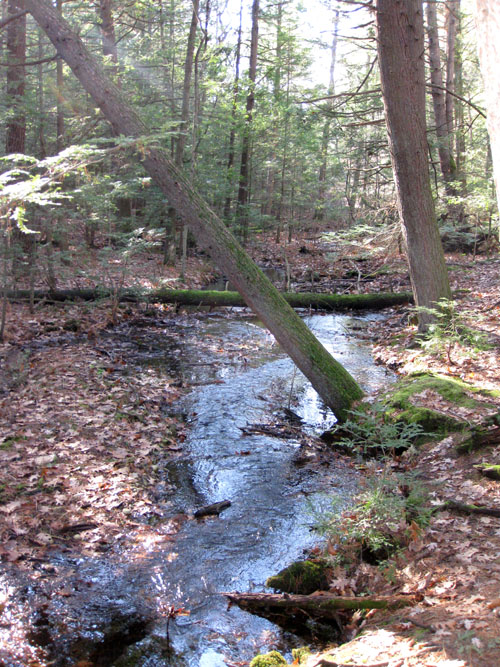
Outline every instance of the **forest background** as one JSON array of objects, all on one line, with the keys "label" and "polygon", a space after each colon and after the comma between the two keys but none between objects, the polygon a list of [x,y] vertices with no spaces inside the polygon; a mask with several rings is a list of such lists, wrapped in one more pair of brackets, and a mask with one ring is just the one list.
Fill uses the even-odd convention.
[{"label": "forest background", "polygon": [[[148,128],[184,169],[206,200],[243,242],[262,232],[273,235],[276,244],[290,239],[298,232],[322,229],[363,233],[363,225],[397,232],[397,213],[381,96],[373,22],[363,5],[326,3],[322,13],[331,19],[317,35],[303,29],[311,13],[295,2],[264,2],[257,17],[258,41],[254,66],[247,65],[251,45],[249,5],[229,9],[227,3],[130,2],[116,6],[104,1],[97,3],[63,2],[60,7],[119,85],[124,99],[142,110]],[[18,153],[18,170],[3,175],[3,265],[14,259],[15,271],[3,271],[4,289],[26,279],[57,287],[59,268],[78,247],[121,248],[127,256],[146,247],[162,252],[165,265],[181,256],[180,275],[184,274],[189,241],[161,192],[133,158],[138,146],[111,136],[108,124],[30,17],[9,23],[2,32],[3,68],[6,85],[1,107],[7,168]],[[428,4],[428,29],[434,48],[429,51],[428,139],[432,182],[442,234],[468,245],[495,233],[492,163],[481,100],[483,87],[478,67],[473,16],[466,2]],[[12,1],[2,5],[4,16],[15,13],[23,5]],[[102,260],[99,283],[108,272],[105,251]],[[34,234],[19,234],[15,226],[25,224]],[[318,61],[323,65],[323,81],[319,81]],[[436,120],[439,107],[445,116]]]}]

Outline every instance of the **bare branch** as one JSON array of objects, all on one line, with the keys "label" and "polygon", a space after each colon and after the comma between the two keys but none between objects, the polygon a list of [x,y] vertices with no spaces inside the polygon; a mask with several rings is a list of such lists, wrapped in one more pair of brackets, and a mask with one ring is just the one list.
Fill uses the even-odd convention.
[{"label": "bare branch", "polygon": [[27,9],[26,11],[21,11],[17,13],[7,17],[1,21],[0,22],[0,31],[10,23],[22,17],[28,13]]}]

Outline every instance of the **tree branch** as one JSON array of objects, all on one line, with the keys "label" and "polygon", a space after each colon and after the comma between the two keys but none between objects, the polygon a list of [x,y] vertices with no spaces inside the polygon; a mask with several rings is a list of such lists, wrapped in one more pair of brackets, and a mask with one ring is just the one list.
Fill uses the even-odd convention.
[{"label": "tree branch", "polygon": [[26,9],[25,11],[21,11],[13,15],[7,17],[1,21],[0,22],[0,31],[10,23],[22,17],[27,14],[29,13]]}]

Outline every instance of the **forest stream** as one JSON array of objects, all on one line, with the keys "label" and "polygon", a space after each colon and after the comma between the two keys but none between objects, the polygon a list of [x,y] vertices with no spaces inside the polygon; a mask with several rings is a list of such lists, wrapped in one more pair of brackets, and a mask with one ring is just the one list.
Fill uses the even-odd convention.
[{"label": "forest stream", "polygon": [[[356,486],[356,469],[334,464],[315,466],[296,464],[301,439],[278,438],[262,434],[245,434],[243,428],[268,422],[288,405],[304,419],[304,429],[321,433],[333,423],[334,417],[320,405],[317,396],[289,359],[280,352],[269,333],[254,321],[239,314],[228,317],[208,314],[168,326],[185,328],[173,348],[159,325],[120,332],[120,327],[108,333],[107,345],[120,346],[129,373],[174,371],[193,391],[167,409],[182,415],[188,426],[181,453],[165,466],[162,484],[152,491],[157,502],[153,517],[144,517],[164,527],[164,538],[123,553],[116,549],[99,559],[71,558],[63,554],[52,561],[59,573],[65,569],[72,595],[52,602],[45,615],[36,620],[39,643],[54,641],[50,628],[54,626],[54,613],[64,615],[66,626],[53,653],[54,665],[75,664],[66,657],[74,654],[75,636],[98,647],[91,655],[91,665],[164,665],[166,642],[173,653],[170,663],[209,667],[247,663],[257,653],[279,648],[286,656],[301,641],[266,620],[229,606],[220,591],[263,591],[265,579],[302,556],[321,539],[310,529],[319,510],[331,508],[331,493],[347,501]],[[391,380],[385,369],[375,365],[366,346],[355,335],[380,316],[313,315],[307,318],[308,325],[369,393]],[[226,499],[232,504],[217,517],[193,519],[195,509]],[[167,527],[176,524],[179,528],[173,536]],[[168,609],[174,610],[167,629]]]}]

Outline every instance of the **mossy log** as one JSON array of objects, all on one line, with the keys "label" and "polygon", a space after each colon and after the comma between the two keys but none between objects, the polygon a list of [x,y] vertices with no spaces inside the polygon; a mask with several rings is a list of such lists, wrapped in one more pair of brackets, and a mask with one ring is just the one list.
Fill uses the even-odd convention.
[{"label": "mossy log", "polygon": [[414,596],[369,597],[340,597],[327,593],[320,593],[312,595],[302,595],[251,593],[223,593],[230,602],[249,612],[268,618],[278,615],[303,613],[311,618],[336,621],[338,617],[338,612],[342,610],[358,610],[383,609],[394,610],[415,604],[417,600]]},{"label": "mossy log", "polygon": [[475,514],[486,516],[500,517],[500,509],[482,506],[478,506],[471,504],[467,504],[452,500],[449,500],[444,503],[434,508],[433,507],[433,512],[444,511],[451,511],[470,515]]},{"label": "mossy log", "polygon": [[482,429],[478,429],[472,432],[471,436],[459,443],[456,447],[456,451],[461,454],[466,454],[484,447],[491,446],[497,446],[500,442],[500,427],[496,427],[488,430]]},{"label": "mossy log", "polygon": [[474,466],[482,475],[488,478],[493,480],[500,481],[500,465],[483,463]]},{"label": "mossy log", "polygon": [[[299,308],[331,311],[352,309],[357,310],[367,310],[383,308],[400,304],[408,303],[412,298],[411,293],[385,293],[354,294],[281,293],[286,301],[294,308]],[[238,292],[228,291],[193,290],[175,290],[169,289],[145,290],[123,289],[118,295],[118,299],[123,302],[173,303],[182,305],[224,307],[241,307],[246,306],[245,301]],[[52,291],[35,290],[33,294],[35,301],[59,302],[80,300],[87,301],[97,300],[114,296],[110,290],[104,289],[68,289]],[[8,299],[13,300],[30,300],[30,290],[8,291]]]}]

